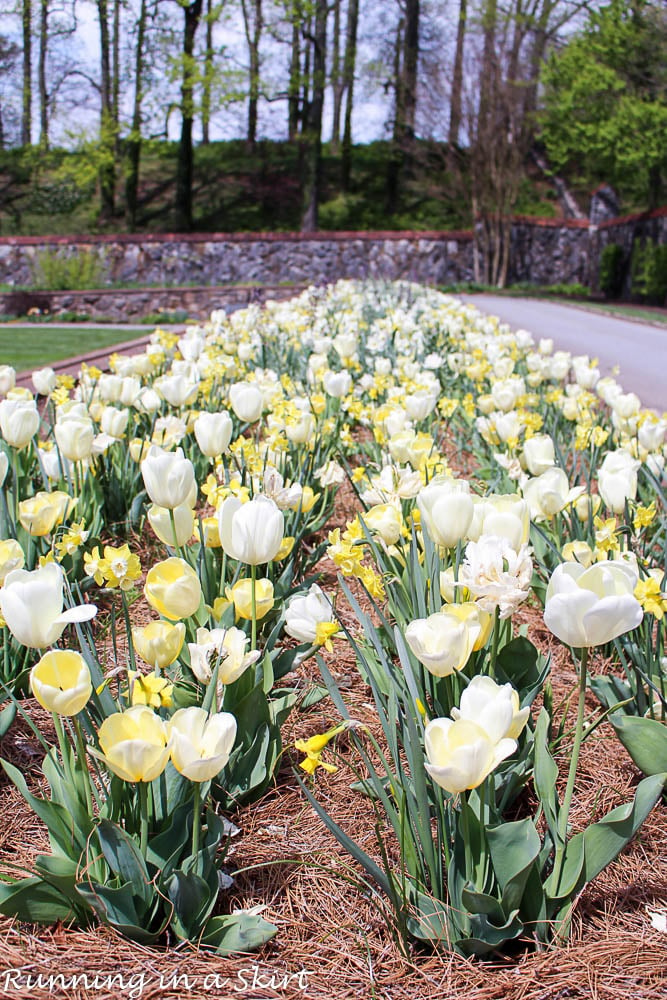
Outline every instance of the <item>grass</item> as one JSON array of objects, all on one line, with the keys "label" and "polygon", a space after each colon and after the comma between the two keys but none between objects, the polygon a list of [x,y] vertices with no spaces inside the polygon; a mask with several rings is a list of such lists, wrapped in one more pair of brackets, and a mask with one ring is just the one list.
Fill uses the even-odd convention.
[{"label": "grass", "polygon": [[628,305],[605,302],[586,301],[586,308],[591,308],[599,312],[621,318],[634,319],[649,323],[667,325],[667,310],[654,307],[643,307],[639,305]]},{"label": "grass", "polygon": [[0,364],[12,365],[18,372],[29,371],[51,365],[57,361],[130,340],[133,336],[125,329],[96,327],[81,329],[70,329],[44,325],[36,325],[35,329],[22,327],[18,329],[10,327],[0,329]]}]

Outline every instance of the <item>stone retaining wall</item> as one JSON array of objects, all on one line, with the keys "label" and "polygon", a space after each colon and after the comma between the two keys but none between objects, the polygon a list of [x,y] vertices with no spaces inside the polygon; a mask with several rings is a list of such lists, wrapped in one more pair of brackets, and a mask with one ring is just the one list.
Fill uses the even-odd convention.
[{"label": "stone retaining wall", "polygon": [[327,283],[342,278],[408,279],[428,284],[449,284],[473,279],[472,234],[468,232],[265,234],[200,234],[186,235],[41,238],[13,237],[0,238],[0,282],[25,286],[33,283],[40,255],[46,252],[67,254],[92,253],[98,255],[104,283],[129,282],[160,286],[194,284],[199,286],[254,282],[259,284],[302,283]]},{"label": "stone retaining wall", "polygon": [[[95,254],[99,260],[101,286],[129,282],[154,288],[112,290],[106,287],[93,292],[29,293],[36,301],[48,295],[53,312],[72,311],[116,319],[165,310],[182,309],[199,318],[218,305],[251,301],[260,294],[256,286],[270,286],[269,295],[289,285],[323,284],[342,278],[406,279],[430,285],[449,285],[473,280],[473,232],[321,232],[312,234],[280,233],[114,235],[90,237],[0,237],[0,283],[19,286],[32,285],[41,254]],[[564,220],[517,218],[512,225],[512,246],[508,281],[543,285],[581,283],[596,288],[600,252],[606,243],[619,242],[630,253],[634,239],[667,242],[667,207],[652,213],[613,219],[594,225],[585,220]],[[12,297],[0,296],[0,312],[11,312]]]},{"label": "stone retaining wall", "polygon": [[241,306],[270,299],[285,299],[297,294],[306,285],[264,286],[237,285],[233,286],[207,286],[184,288],[103,289],[80,291],[19,291],[0,294],[0,314],[15,316],[28,315],[32,309],[53,316],[87,317],[92,320],[127,322],[154,315],[157,323],[160,314],[165,314],[165,322],[173,321],[173,313],[186,313],[188,318],[204,320],[216,309]]}]

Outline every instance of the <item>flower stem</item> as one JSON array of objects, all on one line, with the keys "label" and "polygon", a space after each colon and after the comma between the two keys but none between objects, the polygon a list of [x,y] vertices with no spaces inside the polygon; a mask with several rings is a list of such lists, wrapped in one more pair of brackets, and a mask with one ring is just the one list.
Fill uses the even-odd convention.
[{"label": "flower stem", "polygon": [[499,608],[496,606],[494,613],[494,618],[492,644],[489,667],[489,676],[494,679],[495,676],[495,670],[498,652],[500,633],[500,625]]},{"label": "flower stem", "polygon": [[184,559],[184,556],[180,545],[178,544],[177,537],[176,525],[174,509],[170,507],[169,512],[173,538],[172,539],[173,544],[172,546],[179,558]]},{"label": "flower stem", "polygon": [[555,895],[558,891],[565,858],[569,813],[574,790],[578,762],[583,736],[588,654],[588,648],[583,648],[580,662],[578,706],[574,741],[567,783],[563,803],[560,811],[557,831],[558,839],[554,863],[554,873]]},{"label": "flower stem", "polygon": [[251,564],[251,612],[252,620],[251,643],[251,650],[256,649],[257,635],[257,618],[256,595],[256,566]]},{"label": "flower stem", "polygon": [[194,787],[193,794],[193,819],[192,842],[192,857],[195,858],[199,852],[201,840],[201,811],[202,807],[201,794],[201,786],[199,782],[193,782]]},{"label": "flower stem", "polygon": [[146,859],[148,839],[148,784],[144,781],[139,781],[139,788],[140,824],[140,850],[143,858]]},{"label": "flower stem", "polygon": [[84,783],[87,809],[91,820],[93,819],[93,806],[91,788],[91,781],[90,774],[88,770],[86,750],[81,725],[78,717],[74,716],[73,721],[76,737],[78,763],[81,769]]}]

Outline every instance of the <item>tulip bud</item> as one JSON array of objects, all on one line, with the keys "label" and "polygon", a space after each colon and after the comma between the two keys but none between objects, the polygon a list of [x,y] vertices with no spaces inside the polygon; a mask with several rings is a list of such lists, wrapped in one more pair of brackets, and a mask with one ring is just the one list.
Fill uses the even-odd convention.
[{"label": "tulip bud", "polygon": [[202,782],[211,780],[218,775],[227,763],[236,738],[237,724],[233,715],[227,712],[222,712],[211,715],[203,708],[194,706],[178,710],[170,720],[169,727],[171,746],[171,758],[176,770],[191,781]]},{"label": "tulip bud", "polygon": [[181,622],[175,625],[164,621],[153,621],[142,627],[133,627],[132,632],[133,642],[136,650],[144,661],[154,668],[164,669],[176,660],[180,653],[185,639],[185,625]]},{"label": "tulip bud", "polygon": [[162,616],[172,621],[176,621],[193,615],[199,607],[202,596],[201,586],[196,572],[183,559],[172,557],[155,565],[148,571],[144,588],[144,593],[149,604]]},{"label": "tulip bud", "polygon": [[473,517],[473,501],[470,495],[468,483],[464,480],[456,480],[446,476],[437,476],[418,493],[417,500],[422,522],[432,540],[438,544],[449,548],[454,546],[464,537]]},{"label": "tulip bud", "polygon": [[10,446],[20,450],[28,445],[39,428],[40,418],[33,398],[29,400],[21,399],[3,399],[0,403],[0,429],[4,438]]},{"label": "tulip bud", "polygon": [[214,458],[227,453],[233,430],[233,423],[228,413],[224,412],[211,413],[205,412],[200,414],[194,423],[194,431],[196,439],[202,454],[210,458]]},{"label": "tulip bud", "polygon": [[175,452],[168,452],[156,445],[152,445],[146,457],[141,463],[141,470],[146,489],[153,503],[160,507],[173,509],[185,503],[191,493],[194,482],[194,468],[191,461],[184,457],[182,449],[178,448]]},{"label": "tulip bud", "polygon": [[[252,621],[252,579],[240,579],[234,586],[226,590],[227,598],[233,602],[236,617]],[[264,578],[255,580],[255,598],[256,612],[255,616],[258,621],[265,617],[274,608],[274,590],[272,582],[268,579]]]},{"label": "tulip bud", "polygon": [[170,510],[155,504],[150,507],[147,516],[153,530],[158,538],[166,545],[172,548],[181,547],[187,544],[192,537],[194,530],[194,512],[186,502]]},{"label": "tulip bud", "polygon": [[101,752],[91,748],[90,752],[104,763],[115,774],[123,780],[135,783],[142,781],[149,782],[158,777],[165,769],[170,755],[167,726],[153,710],[147,706],[135,705],[125,711],[107,716],[100,726],[98,736]]},{"label": "tulip bud", "polygon": [[68,650],[51,650],[45,654],[32,669],[30,675],[30,686],[34,696],[42,707],[51,712],[66,716],[73,716],[79,713],[86,704],[92,693],[92,685],[89,668],[79,652]]},{"label": "tulip bud", "polygon": [[233,410],[238,419],[247,423],[254,423],[261,417],[263,406],[263,400],[261,392],[257,386],[249,383],[242,382],[233,384],[229,390],[229,399]]},{"label": "tulip bud", "polygon": [[221,505],[218,512],[219,533],[223,549],[229,556],[250,565],[264,564],[274,559],[282,543],[284,530],[284,517],[274,501],[260,494],[244,505],[236,496],[228,497]]}]

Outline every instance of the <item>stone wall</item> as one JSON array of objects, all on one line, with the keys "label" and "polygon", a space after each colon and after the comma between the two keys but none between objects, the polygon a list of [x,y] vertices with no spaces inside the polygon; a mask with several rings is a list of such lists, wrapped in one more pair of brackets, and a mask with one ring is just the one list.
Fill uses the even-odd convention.
[{"label": "stone wall", "polygon": [[590,228],[587,220],[564,220],[517,218],[511,227],[511,245],[508,283],[523,282],[539,285],[569,284],[576,283],[587,284],[589,276],[590,256]]},{"label": "stone wall", "polygon": [[634,241],[644,245],[649,239],[656,244],[667,244],[667,206],[650,213],[622,217],[602,223],[593,236],[591,257],[593,266],[591,278],[593,287],[597,287],[600,256],[604,247],[609,244],[618,244],[623,248],[625,260],[625,276],[623,294],[628,297],[631,293],[631,260]]},{"label": "stone wall", "polygon": [[81,291],[21,291],[0,293],[0,314],[11,316],[24,316],[35,310],[44,315],[121,322],[135,322],[149,316],[155,316],[155,322],[159,322],[159,315],[164,314],[164,323],[174,322],[174,313],[185,313],[188,318],[205,320],[214,309],[244,306],[254,302],[262,302],[269,298],[282,299],[298,294],[305,285],[266,286],[245,285],[188,287],[184,288],[101,289]]},{"label": "stone wall", "polygon": [[449,284],[473,279],[472,234],[468,232],[434,232],[344,233],[306,234],[203,234],[154,236],[42,238],[14,237],[0,238],[0,284],[29,285],[33,282],[40,255],[46,252],[68,255],[91,253],[98,255],[103,283],[132,283],[161,286],[194,284],[198,286],[240,283],[279,284],[284,282],[321,284],[345,278],[407,279],[429,284]]},{"label": "stone wall", "polygon": [[[161,311],[184,310],[197,319],[222,304],[241,304],[259,296],[258,288],[268,286],[265,294],[288,294],[302,285],[327,283],[343,278],[407,279],[430,285],[448,285],[474,280],[472,232],[323,232],[311,234],[211,234],[75,237],[0,237],[0,282],[19,287],[32,285],[41,253],[73,256],[86,253],[98,256],[101,288],[93,292],[28,293],[0,296],[0,312],[14,312],[18,296],[29,296],[37,309],[43,301],[52,312],[70,311],[117,319]],[[667,243],[667,207],[650,213],[613,219],[595,224],[585,220],[516,218],[511,229],[512,248],[508,281],[544,285],[581,283],[596,289],[600,253],[607,242],[621,243],[629,256],[635,239]],[[145,286],[138,289],[109,288],[122,283]]]}]

